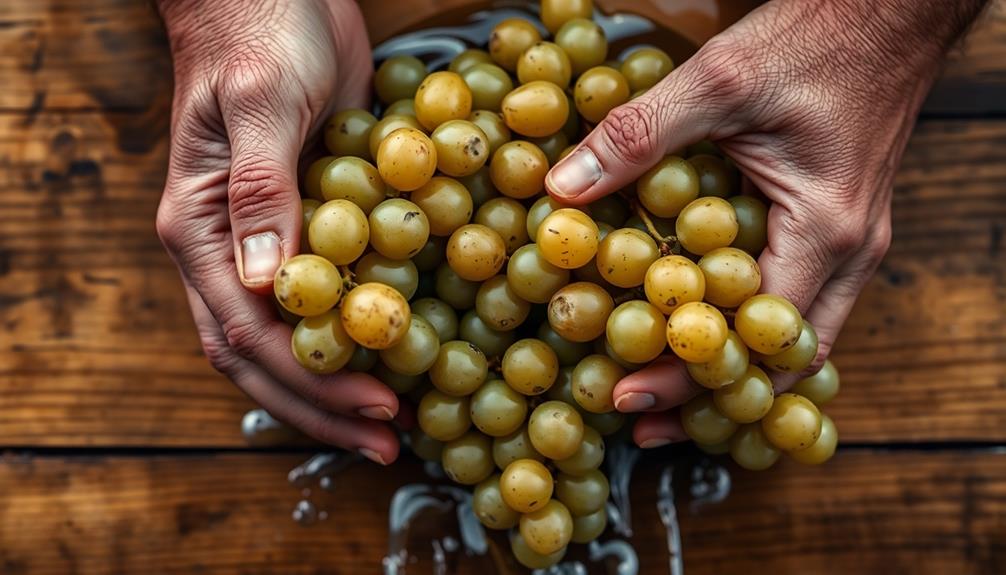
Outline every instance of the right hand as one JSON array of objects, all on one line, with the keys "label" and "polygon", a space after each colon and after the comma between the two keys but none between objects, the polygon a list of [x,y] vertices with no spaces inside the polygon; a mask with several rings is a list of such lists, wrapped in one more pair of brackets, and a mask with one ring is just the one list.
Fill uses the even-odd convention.
[{"label": "right hand", "polygon": [[204,350],[211,363],[274,416],[327,443],[358,452],[383,465],[397,458],[399,443],[388,423],[399,411],[397,395],[376,379],[363,373],[312,374],[299,365],[290,352],[291,328],[279,319],[271,295],[275,269],[299,251],[302,215],[296,176],[300,150],[334,108],[366,106],[372,61],[362,15],[353,0],[235,0],[207,3],[178,0],[159,1],[171,43],[175,72],[170,161],[166,183],[157,218],[157,231],[181,273]]}]

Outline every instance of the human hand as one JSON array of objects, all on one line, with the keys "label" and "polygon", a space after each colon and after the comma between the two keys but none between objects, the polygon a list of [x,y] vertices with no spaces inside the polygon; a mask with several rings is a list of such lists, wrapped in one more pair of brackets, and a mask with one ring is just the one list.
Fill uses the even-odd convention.
[{"label": "human hand", "polygon": [[358,373],[315,375],[302,368],[289,352],[292,329],[278,318],[270,293],[276,269],[299,250],[302,217],[297,182],[298,157],[305,143],[334,108],[361,107],[367,103],[372,62],[364,24],[356,3],[351,0],[231,0],[209,3],[180,0],[159,0],[174,58],[175,82],[170,159],[166,184],[157,217],[157,232],[179,268],[205,352],[212,365],[276,417],[322,441],[359,452],[380,464],[393,461],[399,452],[396,436],[387,424],[398,412],[398,400],[393,392],[371,376]]},{"label": "human hand", "polygon": [[[691,59],[642,96],[612,111],[581,144],[549,173],[546,186],[557,199],[572,204],[585,204],[630,184],[665,155],[704,139],[714,140],[744,175],[773,202],[768,218],[768,244],[759,259],[763,279],[762,292],[780,294],[794,303],[818,332],[818,357],[804,375],[820,369],[859,293],[885,254],[891,239],[890,207],[893,178],[920,105],[934,78],[943,54],[981,8],[982,1],[885,2],[776,0],[761,7],[702,47]],[[614,390],[615,407],[624,412],[646,411],[634,427],[634,440],[645,448],[687,439],[676,412],[665,413],[702,390],[689,379],[683,362],[669,356],[623,379]],[[788,389],[801,374],[773,374],[776,392]]]}]

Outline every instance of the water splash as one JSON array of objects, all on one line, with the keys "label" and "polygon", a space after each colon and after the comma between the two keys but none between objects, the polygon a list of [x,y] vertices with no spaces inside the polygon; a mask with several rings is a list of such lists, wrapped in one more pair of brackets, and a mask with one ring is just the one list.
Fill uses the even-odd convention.
[{"label": "water splash", "polygon": [[298,502],[292,513],[292,517],[295,522],[303,526],[313,525],[318,519],[318,512],[316,506],[310,501],[305,499]]},{"label": "water splash", "polygon": [[257,447],[269,447],[284,444],[294,439],[297,435],[296,431],[274,418],[264,409],[259,408],[248,411],[243,417],[241,423],[241,432],[244,439],[249,445]]},{"label": "water splash", "polygon": [[537,569],[531,572],[534,575],[588,575],[588,569],[580,561],[567,561],[552,566],[546,569]]},{"label": "water splash", "polygon": [[313,456],[305,462],[291,470],[288,474],[288,482],[295,487],[303,488],[308,486],[316,481],[320,481],[323,477],[335,475],[362,459],[359,455],[346,452],[331,452],[329,453],[321,453]]},{"label": "water splash", "polygon": [[613,441],[607,450],[606,459],[610,489],[610,496],[612,505],[609,506],[609,521],[614,531],[625,537],[631,537],[633,533],[631,525],[631,515],[630,484],[633,471],[641,456],[641,450],[633,445],[625,441]]},{"label": "water splash", "polygon": [[680,527],[678,521],[673,486],[673,466],[669,465],[662,472],[658,483],[657,506],[659,517],[665,528],[667,546],[669,557],[669,575],[683,575],[684,571]]},{"label": "water splash", "polygon": [[695,513],[705,505],[718,503],[726,499],[731,490],[731,478],[728,470],[715,460],[705,457],[691,469],[691,481],[690,492],[693,499],[690,505],[690,512]]},{"label": "water splash", "polygon": [[639,562],[637,553],[630,543],[619,539],[615,539],[601,543],[598,541],[591,542],[588,547],[589,556],[592,562],[603,563],[607,557],[614,557],[617,561],[615,571],[613,575],[637,575],[639,572]]}]

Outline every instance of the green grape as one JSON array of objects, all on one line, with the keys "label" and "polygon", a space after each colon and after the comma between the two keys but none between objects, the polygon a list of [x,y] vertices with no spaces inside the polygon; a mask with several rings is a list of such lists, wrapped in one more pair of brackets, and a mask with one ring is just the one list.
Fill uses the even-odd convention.
[{"label": "green grape", "polygon": [[443,447],[443,442],[434,439],[422,431],[420,428],[416,427],[410,433],[410,447],[417,457],[425,461],[431,461],[439,463],[441,459]]},{"label": "green grape", "polygon": [[567,366],[560,369],[555,383],[549,389],[544,396],[551,400],[562,401],[575,406],[576,402],[573,396],[571,387],[573,367]]},{"label": "green grape", "polygon": [[705,393],[690,400],[681,407],[681,419],[685,433],[697,443],[709,445],[725,442],[734,432],[737,428],[737,424],[725,416],[716,408],[711,394]]},{"label": "green grape", "polygon": [[465,341],[456,340],[445,343],[439,347],[438,355],[429,370],[429,376],[432,383],[438,390],[449,395],[460,396],[470,395],[482,386],[488,375],[488,363],[484,354],[474,345]]},{"label": "green grape", "polygon": [[548,136],[531,139],[532,143],[539,147],[546,156],[550,166],[553,166],[561,159],[563,151],[569,148],[569,138],[564,132],[560,130]]},{"label": "green grape", "polygon": [[517,525],[520,515],[506,504],[502,497],[500,486],[501,474],[494,474],[477,485],[473,493],[472,505],[473,511],[479,520],[485,527],[498,530],[509,529]]},{"label": "green grape", "polygon": [[607,512],[604,507],[593,513],[585,515],[573,517],[573,529],[571,542],[584,544],[589,543],[599,538],[606,528],[607,524]]},{"label": "green grape", "polygon": [[545,177],[549,169],[548,159],[542,150],[532,143],[525,141],[515,140],[503,144],[493,153],[490,163],[490,174],[493,185],[503,195],[516,199],[524,199],[532,197],[543,191]]},{"label": "green grape", "polygon": [[780,458],[781,452],[767,440],[760,425],[756,422],[740,426],[729,441],[729,452],[736,463],[746,469],[754,471],[761,471],[769,468]]},{"label": "green grape", "polygon": [[313,253],[327,259],[336,265],[347,265],[357,260],[367,248],[370,232],[367,217],[361,209],[348,200],[332,200],[324,203],[315,211],[308,229],[309,244]]},{"label": "green grape", "polygon": [[637,193],[640,203],[651,213],[659,217],[670,218],[677,217],[685,207],[699,196],[700,188],[700,178],[691,163],[678,156],[667,156],[641,176],[637,184]]},{"label": "green grape", "polygon": [[674,65],[669,55],[660,49],[651,47],[642,47],[631,52],[621,63],[620,70],[627,80],[631,90],[635,91],[650,89],[673,70]]},{"label": "green grape", "polygon": [[526,301],[533,303],[547,303],[555,293],[569,282],[570,271],[552,265],[543,257],[537,244],[528,244],[520,247],[513,253],[507,265],[506,278],[511,288],[517,296]]},{"label": "green grape", "polygon": [[600,242],[596,255],[596,266],[603,278],[613,285],[623,288],[630,288],[642,285],[648,268],[660,257],[660,252],[655,242],[648,234],[632,228],[623,228],[611,232]]},{"label": "green grape", "polygon": [[367,215],[382,201],[386,198],[386,188],[377,168],[369,162],[361,158],[350,156],[336,158],[327,164],[320,174],[320,191],[326,201],[339,200],[348,200],[360,208]]},{"label": "green grape", "polygon": [[475,431],[470,431],[459,438],[446,442],[443,448],[441,462],[445,473],[452,481],[465,485],[474,485],[481,482],[490,476],[494,470],[494,466],[491,455],[491,440],[484,435]]},{"label": "green grape", "polygon": [[399,198],[393,198],[384,201],[373,209],[369,216],[370,234],[370,244],[380,254],[391,259],[407,259],[419,253],[429,239],[430,223],[424,212],[413,202]]},{"label": "green grape", "polygon": [[433,130],[447,121],[467,118],[472,111],[472,93],[463,79],[459,74],[448,71],[439,71],[428,75],[419,86],[415,94],[414,103],[416,118],[426,130]]},{"label": "green grape", "polygon": [[599,432],[585,425],[583,439],[576,452],[568,458],[555,461],[555,466],[565,474],[576,476],[584,474],[599,467],[603,461],[605,453],[605,443]]},{"label": "green grape", "polygon": [[752,423],[758,421],[767,414],[773,405],[774,397],[774,389],[771,381],[765,372],[756,366],[750,365],[744,374],[733,383],[717,389],[713,393],[714,402],[721,414],[738,423]]},{"label": "green grape", "polygon": [[529,236],[532,240],[536,239],[539,226],[544,219],[553,212],[564,207],[564,206],[555,200],[549,195],[546,194],[536,200],[528,210],[526,221],[526,228]]},{"label": "green grape", "polygon": [[586,356],[590,354],[592,349],[590,343],[586,342],[575,342],[564,339],[546,322],[540,325],[536,333],[537,337],[551,347],[556,354],[560,366],[573,366]]},{"label": "green grape", "polygon": [[400,99],[413,97],[420,84],[428,72],[425,64],[417,58],[407,55],[398,55],[387,59],[378,67],[374,77],[374,85],[379,99],[385,103],[390,103]]},{"label": "green grape", "polygon": [[[611,343],[605,338],[595,340],[595,349],[598,353],[602,353],[614,361],[623,368],[631,372],[637,371],[645,367],[646,363],[637,363],[628,361],[616,353],[612,347]],[[661,333],[661,343],[665,342]]]},{"label": "green grape", "polygon": [[727,340],[722,350],[710,361],[703,363],[687,363],[687,370],[692,379],[697,383],[707,388],[714,390],[730,384],[741,378],[746,373],[749,363],[749,352],[738,334],[731,330],[728,334]]},{"label": "green grape", "polygon": [[515,390],[525,395],[539,395],[549,389],[554,383],[558,373],[558,360],[554,351],[546,344],[540,340],[527,338],[520,340],[512,344],[506,351],[503,357],[501,366],[503,376],[507,384]]},{"label": "green grape", "polygon": [[503,332],[492,330],[481,320],[475,311],[471,310],[462,316],[459,325],[459,331],[460,339],[474,344],[489,358],[500,358],[516,340],[516,334],[512,332]]},{"label": "green grape", "polygon": [[513,81],[506,71],[492,63],[478,63],[460,73],[472,94],[472,108],[476,110],[486,110],[499,112],[506,96],[514,90]]},{"label": "green grape", "polygon": [[506,247],[504,241],[495,231],[488,227],[480,224],[466,224],[455,231],[448,241],[446,249],[446,256],[449,265],[457,275],[466,280],[479,282],[487,280],[493,276],[501,269],[506,257]]},{"label": "green grape", "polygon": [[302,318],[293,331],[291,347],[294,356],[300,364],[308,370],[315,373],[333,373],[345,366],[353,354],[356,346],[344,329],[337,312],[333,310],[320,315]]},{"label": "green grape", "polygon": [[538,28],[528,20],[521,18],[507,18],[496,25],[489,36],[488,50],[493,60],[509,72],[515,71],[519,57],[529,47],[541,41],[541,36]]},{"label": "green grape", "polygon": [[486,382],[472,395],[470,412],[472,422],[479,430],[488,435],[495,437],[509,436],[523,425],[527,412],[527,401],[524,396],[512,389],[502,380],[497,379]]},{"label": "green grape", "polygon": [[576,107],[582,117],[588,121],[595,124],[604,119],[612,109],[627,102],[630,97],[630,89],[627,81],[618,70],[605,66],[597,66],[587,70],[580,75],[574,87],[574,99]]},{"label": "green grape", "polygon": [[367,372],[373,370],[379,359],[378,351],[369,349],[362,346],[356,346],[355,350],[347,363],[345,367],[350,371],[357,372]]},{"label": "green grape", "polygon": [[700,268],[693,262],[684,256],[674,255],[668,255],[656,260],[647,270],[644,279],[644,288],[647,300],[665,314],[670,314],[683,304],[702,301],[705,293],[705,278]]},{"label": "green grape", "polygon": [[803,321],[798,310],[785,298],[770,294],[758,294],[745,301],[738,309],[734,317],[735,329],[749,348],[763,355],[775,355],[792,347],[799,339],[803,326]]},{"label": "green grape", "polygon": [[720,157],[708,154],[700,154],[688,157],[688,161],[694,168],[699,177],[700,187],[699,197],[715,196],[727,199],[740,192],[740,181],[739,172]]},{"label": "green grape", "polygon": [[420,125],[414,113],[406,115],[400,114],[392,114],[386,115],[375,125],[371,131],[369,139],[369,147],[372,158],[376,158],[381,144],[391,133],[399,129],[406,128],[410,128],[418,130],[422,130],[422,126]]},{"label": "green grape", "polygon": [[761,283],[761,274],[759,266],[752,256],[740,249],[728,247],[714,249],[705,254],[697,263],[705,278],[705,300],[711,304],[725,308],[736,308],[749,298],[757,293]]},{"label": "green grape", "polygon": [[733,196],[728,201],[735,210],[739,230],[736,237],[730,246],[742,249],[754,255],[759,254],[767,244],[767,228],[768,208],[761,200],[748,196]]},{"label": "green grape", "polygon": [[428,379],[425,374],[409,375],[401,374],[394,371],[383,363],[377,363],[372,370],[372,375],[387,386],[397,394],[407,394],[423,388],[428,381]]},{"label": "green grape", "polygon": [[537,80],[521,85],[506,95],[502,102],[502,112],[504,120],[509,129],[526,137],[539,138],[548,136],[561,130],[570,112],[566,95],[560,87],[548,81]]},{"label": "green grape", "polygon": [[808,448],[798,451],[788,452],[791,458],[801,463],[808,465],[819,465],[829,460],[833,456],[837,446],[838,440],[837,429],[832,419],[823,413],[822,416],[821,430],[818,439]]},{"label": "green grape", "polygon": [[588,356],[579,362],[572,373],[572,379],[571,388],[574,399],[581,408],[591,413],[602,413],[614,411],[613,390],[615,386],[626,374],[626,370],[609,357],[595,354]]},{"label": "green grape", "polygon": [[561,208],[550,213],[541,223],[537,231],[537,244],[542,255],[549,263],[564,269],[575,269],[588,263],[597,253],[599,239],[597,225],[589,216],[580,210],[569,208]]},{"label": "green grape", "polygon": [[536,451],[553,460],[565,459],[574,455],[582,441],[584,433],[584,425],[581,415],[571,406],[565,403],[556,401],[546,401],[533,410],[529,419],[528,431],[532,444]]},{"label": "green grape", "polygon": [[[480,128],[487,135],[489,146],[489,157],[493,157],[499,148],[511,140],[512,135],[501,114],[495,111],[485,110],[476,110],[469,116],[468,120]],[[493,191],[493,195],[497,195],[493,186],[488,166],[484,166],[480,171],[484,170],[484,179],[486,188]],[[479,196],[468,182],[464,182],[475,197]],[[476,201],[476,207],[482,202]]]},{"label": "green grape", "polygon": [[791,373],[798,373],[808,368],[817,356],[819,344],[816,332],[811,324],[803,319],[800,334],[795,344],[778,354],[765,356],[761,360],[762,364],[776,371]]},{"label": "green grape", "polygon": [[554,40],[566,53],[569,57],[574,75],[579,75],[590,68],[601,65],[607,57],[608,45],[604,32],[599,25],[585,17],[568,19],[556,32]]},{"label": "green grape", "polygon": [[307,254],[295,256],[286,261],[276,272],[273,285],[275,297],[281,306],[291,313],[304,317],[319,315],[331,309],[339,300],[342,293],[342,279],[338,271],[331,262],[319,256]]},{"label": "green grape", "polygon": [[540,554],[531,549],[519,532],[513,532],[510,537],[511,550],[514,556],[520,564],[529,569],[546,569],[555,565],[561,561],[567,551],[565,547],[553,553],[545,555]]},{"label": "green grape", "polygon": [[437,165],[437,151],[433,143],[425,133],[413,128],[401,128],[392,132],[380,143],[375,157],[377,168],[383,181],[396,190],[405,191],[415,190],[426,184],[435,173]]},{"label": "green grape", "polygon": [[527,217],[527,210],[518,202],[510,198],[501,197],[491,199],[484,203],[479,209],[474,218],[474,223],[484,225],[496,231],[505,242],[507,255],[512,254],[515,250],[529,242],[525,224]]},{"label": "green grape", "polygon": [[486,63],[492,63],[492,59],[487,51],[479,49],[466,49],[453,58],[449,65],[449,71],[461,74],[466,70],[477,64]]},{"label": "green grape", "polygon": [[322,174],[329,164],[336,159],[335,156],[323,156],[310,164],[306,171],[302,182],[302,186],[307,196],[312,199],[323,202],[326,199],[322,193],[321,186]]},{"label": "green grape", "polygon": [[404,98],[395,101],[385,108],[382,115],[382,119],[392,115],[403,115],[415,117],[414,100],[411,98]]},{"label": "green grape", "polygon": [[784,393],[776,397],[772,407],[761,421],[762,428],[769,441],[778,448],[788,452],[797,451],[811,447],[818,439],[821,433],[822,419],[820,411],[808,398],[791,393]]},{"label": "green grape", "polygon": [[538,42],[525,50],[518,60],[516,69],[518,79],[522,85],[535,81],[547,81],[563,89],[568,86],[572,75],[571,64],[569,58],[561,47],[551,42]]},{"label": "green grape", "polygon": [[729,246],[734,240],[738,232],[738,221],[733,207],[725,199],[714,197],[704,197],[693,201],[682,209],[675,223],[676,237],[684,249],[698,255],[703,255],[717,248]]},{"label": "green grape", "polygon": [[556,479],[555,492],[555,497],[565,504],[572,514],[578,516],[590,514],[604,508],[610,492],[608,480],[601,471],[594,469],[579,475],[560,473]]},{"label": "green grape", "polygon": [[728,336],[728,328],[725,318],[719,310],[705,302],[689,302],[677,308],[671,315],[668,321],[666,330],[667,340],[675,354],[687,362],[700,363],[711,361],[724,349]]},{"label": "green grape", "polygon": [[322,204],[317,200],[307,198],[301,199],[302,215],[302,227],[300,249],[301,253],[306,253],[310,252],[310,247],[308,239],[308,234],[304,231],[309,229],[310,221],[317,209]]},{"label": "green grape", "polygon": [[387,258],[376,252],[370,252],[358,260],[354,268],[354,280],[358,283],[365,283],[378,282],[389,286],[397,290],[405,299],[411,299],[417,290],[419,281],[419,275],[415,265],[412,260],[398,260]]},{"label": "green grape", "polygon": [[469,191],[473,201],[473,205],[476,210],[490,200],[499,196],[492,183],[490,176],[489,168],[485,166],[473,174],[458,179]]},{"label": "green grape", "polygon": [[573,528],[572,516],[566,506],[553,499],[537,510],[524,514],[519,521],[519,530],[522,537],[532,550],[542,555],[547,555],[564,549],[571,539]]},{"label": "green grape", "polygon": [[342,110],[333,115],[325,125],[324,136],[325,145],[334,156],[354,156],[365,159],[369,159],[369,135],[372,128],[377,123],[377,119],[366,110],[351,108]]},{"label": "green grape", "polygon": [[586,426],[592,427],[596,430],[603,436],[609,436],[619,431],[624,425],[626,418],[625,414],[616,411],[601,414],[587,413],[583,413],[582,418]]},{"label": "green grape", "polygon": [[618,357],[635,364],[645,364],[657,358],[664,350],[666,346],[665,331],[666,319],[657,307],[645,301],[631,300],[621,304],[612,311],[607,321],[605,331],[607,344]]},{"label": "green grape", "polygon": [[432,438],[444,442],[453,440],[462,436],[469,430],[471,423],[469,412],[469,398],[449,396],[435,389],[429,391],[424,395],[419,403],[416,411],[418,424],[421,430]]},{"label": "green grape", "polygon": [[462,184],[451,178],[438,176],[432,178],[429,182],[412,192],[409,199],[421,209],[426,216],[429,223],[429,233],[435,236],[450,236],[456,229],[469,222],[472,214],[473,204],[470,194]]},{"label": "green grape", "polygon": [[444,263],[437,268],[435,279],[435,289],[437,297],[455,309],[460,310],[468,309],[474,306],[480,283],[460,278],[448,264]]},{"label": "green grape", "polygon": [[477,125],[467,120],[452,120],[442,124],[431,134],[431,138],[437,150],[438,169],[449,176],[460,177],[470,175],[481,169],[490,156],[489,139],[486,133]]},{"label": "green grape", "polygon": [[714,444],[709,444],[695,443],[696,446],[704,452],[711,455],[721,455],[729,453],[730,448],[729,445],[729,440]]},{"label": "green grape", "polygon": [[514,460],[506,465],[500,478],[500,489],[504,502],[512,509],[521,513],[528,513],[543,508],[551,499],[554,485],[552,476],[546,467],[538,460],[529,458]]},{"label": "green grape", "polygon": [[412,302],[410,307],[412,314],[420,316],[427,320],[436,330],[441,343],[457,339],[459,322],[456,314],[452,307],[441,300],[434,298],[421,298]]},{"label": "green grape", "polygon": [[824,405],[833,399],[838,393],[840,386],[840,380],[838,371],[830,360],[826,360],[818,372],[799,381],[792,387],[791,392],[806,397],[819,407]]},{"label": "green grape", "polygon": [[[495,438],[493,444],[493,459],[499,469],[504,470],[515,461],[523,459],[533,460],[541,462],[545,459],[542,455],[535,451],[531,443],[526,426],[509,435]],[[551,477],[548,481],[551,487]]]},{"label": "green grape", "polygon": [[524,322],[530,311],[530,304],[519,297],[509,285],[506,276],[498,275],[484,282],[477,293],[475,308],[476,312],[486,325],[497,331],[508,331],[516,329]]},{"label": "green grape", "polygon": [[598,199],[589,204],[589,212],[598,224],[604,223],[616,228],[622,228],[629,214],[625,201],[616,194],[612,194]]},{"label": "green grape", "polygon": [[563,287],[553,295],[548,307],[548,321],[553,330],[565,339],[576,342],[584,342],[594,340],[603,334],[609,317],[614,307],[614,302],[610,294],[596,284],[585,282],[576,282]]},{"label": "green grape", "polygon": [[356,342],[369,348],[382,350],[392,347],[403,339],[410,328],[411,313],[405,298],[392,287],[378,283],[364,283],[351,290],[343,299],[341,307],[341,319],[346,331]]},{"label": "green grape", "polygon": [[[666,218],[650,217],[650,221],[655,229],[662,238],[666,238],[674,236],[675,232],[675,219],[671,218]],[[638,215],[631,215],[624,223],[622,227],[630,227],[644,232],[649,233],[647,226]]]},{"label": "green grape", "polygon": [[390,347],[382,349],[379,354],[382,362],[394,371],[406,375],[417,375],[429,370],[437,359],[440,345],[438,335],[434,327],[426,320],[419,316],[411,316],[409,329],[400,341]]}]

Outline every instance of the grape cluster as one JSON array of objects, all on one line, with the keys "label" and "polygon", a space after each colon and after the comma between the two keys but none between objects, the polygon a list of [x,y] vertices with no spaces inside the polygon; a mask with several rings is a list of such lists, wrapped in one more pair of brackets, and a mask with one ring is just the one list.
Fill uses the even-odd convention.
[{"label": "grape cluster", "polygon": [[504,20],[493,29],[487,48],[462,51],[445,70],[430,72],[422,61],[410,56],[391,56],[375,72],[375,91],[384,111],[380,119],[361,109],[341,110],[327,123],[324,142],[330,154],[311,164],[305,176],[303,254],[290,259],[276,272],[275,295],[286,316],[294,322],[293,355],[311,372],[367,371],[416,403],[418,426],[409,437],[417,456],[440,463],[453,482],[474,486],[474,511],[485,527],[510,530],[515,558],[530,568],[547,567],[562,558],[568,544],[590,542],[605,530],[609,484],[601,470],[607,437],[619,430],[625,419],[613,406],[612,389],[621,378],[669,351],[685,361],[691,378],[709,390],[681,407],[686,433],[708,452],[729,453],[743,468],[766,469],[785,452],[801,463],[818,464],[832,456],[837,440],[834,423],[818,409],[838,392],[838,375],[831,363],[777,398],[767,371],[802,372],[812,363],[819,345],[813,328],[787,299],[759,292],[762,277],[755,258],[766,245],[767,205],[758,197],[740,194],[740,173],[713,145],[705,142],[665,157],[625,192],[576,209],[562,205],[544,193],[545,174],[607,112],[653,86],[674,68],[671,59],[657,48],[639,47],[620,62],[609,62],[606,36],[593,20],[591,0],[542,0],[541,18],[553,41],[545,41],[534,23],[518,18]]}]

